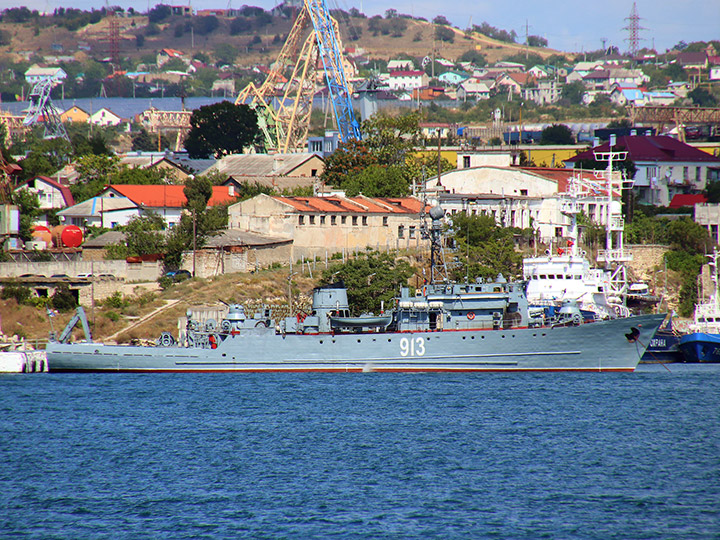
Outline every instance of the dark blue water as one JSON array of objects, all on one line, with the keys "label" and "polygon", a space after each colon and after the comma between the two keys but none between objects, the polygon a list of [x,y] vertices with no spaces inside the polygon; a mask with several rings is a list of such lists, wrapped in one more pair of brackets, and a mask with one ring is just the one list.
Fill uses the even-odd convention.
[{"label": "dark blue water", "polygon": [[720,538],[720,371],[718,366],[652,366],[634,374],[330,375],[301,374],[205,375],[36,375],[0,376],[0,536],[4,538],[477,538]]}]

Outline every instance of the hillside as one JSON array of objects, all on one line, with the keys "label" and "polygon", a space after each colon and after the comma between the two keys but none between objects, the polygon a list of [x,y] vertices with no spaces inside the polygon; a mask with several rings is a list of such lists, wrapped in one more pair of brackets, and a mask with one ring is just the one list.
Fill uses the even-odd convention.
[{"label": "hillside", "polygon": [[[227,274],[209,280],[197,279],[176,284],[164,291],[157,288],[155,284],[148,284],[152,291],[136,284],[125,285],[122,295],[126,305],[118,305],[111,302],[96,303],[92,331],[94,339],[101,340],[117,333],[117,342],[125,342],[131,339],[156,339],[164,329],[177,335],[177,322],[191,306],[221,306],[221,301],[228,303],[241,303],[251,306],[258,306],[264,303],[275,306],[287,306],[287,270],[263,270],[253,274]],[[28,306],[18,306],[14,299],[0,299],[1,329],[6,336],[19,335],[32,343],[38,340],[46,340],[51,327],[45,309]],[[296,275],[292,279],[294,304],[308,305],[312,289],[318,283],[308,276]],[[63,329],[75,312],[60,313],[51,320],[56,334]],[[92,321],[93,309],[84,305],[88,319]],[[135,326],[139,320],[157,310],[157,314]],[[77,330],[74,335],[81,336],[81,331]]]},{"label": "hillside", "polygon": [[[278,16],[270,18],[271,23],[258,26],[250,23],[248,28],[239,29],[234,19],[213,17],[217,22],[196,31],[190,26],[198,26],[197,18],[173,16],[157,24],[150,24],[146,15],[118,17],[121,58],[126,59],[124,67],[133,69],[144,56],[146,61],[158,51],[164,48],[179,49],[186,53],[195,54],[201,52],[212,56],[219,46],[231,45],[240,53],[236,60],[238,68],[258,63],[269,63],[275,60],[292,25],[292,19]],[[397,38],[391,34],[370,30],[378,20],[346,16],[338,20],[345,47],[363,48],[368,59],[386,60],[397,57],[399,52],[418,58],[432,55],[434,46],[436,55],[453,61],[468,50],[478,50],[491,62],[526,51],[546,57],[559,52],[552,49],[532,47],[495,40],[478,33],[469,34],[453,28],[454,38],[452,42],[433,40],[436,25],[422,20],[402,19],[407,25]],[[74,32],[46,21],[19,23],[0,21],[0,29],[9,37],[8,44],[0,47],[0,54],[13,54],[16,60],[23,58],[64,55],[73,55],[81,61],[91,57],[99,61],[109,55],[109,26],[107,17],[98,22],[85,26]],[[215,23],[217,27],[204,34]]]}]

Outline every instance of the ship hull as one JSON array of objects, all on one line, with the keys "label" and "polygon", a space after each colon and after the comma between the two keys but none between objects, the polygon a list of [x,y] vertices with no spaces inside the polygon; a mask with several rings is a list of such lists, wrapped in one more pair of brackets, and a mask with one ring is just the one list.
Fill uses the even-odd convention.
[{"label": "ship hull", "polygon": [[700,332],[696,332],[681,336],[679,343],[679,348],[683,355],[685,362],[692,363],[720,363],[720,334],[715,334]]},{"label": "ship hull", "polygon": [[[50,342],[46,350],[49,369],[54,372],[370,372],[569,371],[633,371],[654,334],[664,319],[664,315],[644,315],[635,317],[565,327],[519,328],[504,330],[476,330],[421,332],[389,332],[326,334],[280,334],[271,329],[258,329],[224,339],[215,349],[176,347],[150,347],[81,343],[67,344]],[[627,340],[634,327],[638,331],[634,339]]]}]

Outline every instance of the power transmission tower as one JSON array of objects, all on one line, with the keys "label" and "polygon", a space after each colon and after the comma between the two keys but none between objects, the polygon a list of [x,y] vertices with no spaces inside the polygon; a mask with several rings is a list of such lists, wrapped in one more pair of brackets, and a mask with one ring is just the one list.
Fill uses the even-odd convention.
[{"label": "power transmission tower", "polygon": [[624,19],[629,21],[627,26],[622,29],[624,30],[628,30],[630,36],[624,40],[628,42],[629,52],[634,59],[637,55],[639,50],[639,44],[641,39],[639,35],[640,30],[646,29],[640,26],[640,21],[641,19],[637,11],[636,2],[633,3],[630,16]]},{"label": "power transmission tower", "polygon": [[113,7],[106,7],[108,20],[108,29],[109,57],[113,68],[113,72],[120,70],[119,47],[120,41],[119,24],[119,20]]}]

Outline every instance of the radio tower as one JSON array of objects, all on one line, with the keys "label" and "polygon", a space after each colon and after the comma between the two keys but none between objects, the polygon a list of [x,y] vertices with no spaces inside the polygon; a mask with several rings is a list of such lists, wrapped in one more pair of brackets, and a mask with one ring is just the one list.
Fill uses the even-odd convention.
[{"label": "radio tower", "polygon": [[640,30],[644,30],[646,28],[641,27],[639,23],[641,18],[638,14],[636,6],[636,2],[634,2],[629,17],[624,19],[628,21],[628,26],[624,27],[623,30],[628,30],[630,36],[624,40],[628,42],[630,56],[631,55],[634,59],[638,55],[640,38],[639,35]]}]

